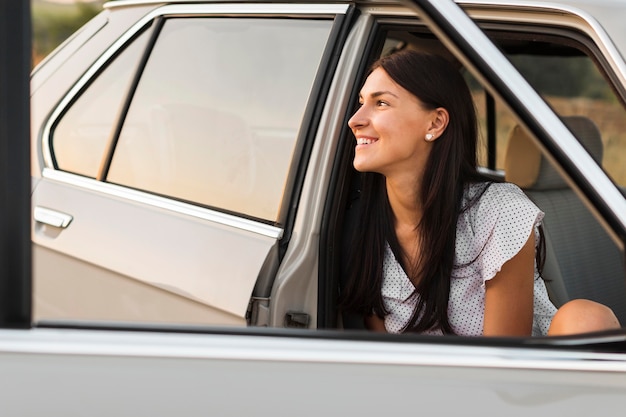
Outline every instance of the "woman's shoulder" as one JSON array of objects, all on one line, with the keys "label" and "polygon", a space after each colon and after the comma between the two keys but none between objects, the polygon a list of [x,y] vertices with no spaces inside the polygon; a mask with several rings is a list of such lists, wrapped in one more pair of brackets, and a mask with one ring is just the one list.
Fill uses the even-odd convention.
[{"label": "woman's shoulder", "polygon": [[523,204],[533,204],[521,189],[516,185],[512,183],[502,182],[476,182],[468,185],[465,190],[463,205],[463,209],[481,208],[493,209],[504,208],[512,205]]},{"label": "woman's shoulder", "polygon": [[520,198],[527,199],[525,193],[515,184],[507,182],[475,182],[469,184],[466,188],[466,197],[469,199],[496,199],[508,196],[511,198]]},{"label": "woman's shoulder", "polygon": [[466,189],[466,195],[464,203],[464,210],[473,217],[494,219],[494,220],[503,216],[508,217],[529,216],[533,217],[542,212],[526,195],[518,186],[512,183],[502,182],[481,182],[470,184]]}]

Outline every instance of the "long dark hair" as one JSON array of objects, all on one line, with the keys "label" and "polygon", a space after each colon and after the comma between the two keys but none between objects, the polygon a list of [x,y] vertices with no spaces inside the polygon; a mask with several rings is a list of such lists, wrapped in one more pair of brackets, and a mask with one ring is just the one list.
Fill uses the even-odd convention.
[{"label": "long dark hair", "polygon": [[376,173],[362,173],[361,207],[357,229],[350,247],[348,277],[340,298],[340,309],[365,316],[374,313],[382,319],[386,314],[381,293],[383,275],[383,261],[387,242],[413,282],[418,282],[415,292],[419,294],[418,305],[404,331],[421,332],[432,329],[441,329],[444,334],[453,334],[447,315],[451,276],[455,257],[456,225],[460,211],[468,206],[463,203],[464,189],[469,183],[488,181],[477,170],[477,125],[475,109],[469,89],[460,73],[451,63],[441,56],[413,51],[402,51],[382,58],[374,63],[369,72],[381,67],[398,84],[418,98],[426,110],[442,107],[449,112],[449,123],[442,135],[433,144],[425,169],[419,198],[424,212],[417,232],[421,250],[416,265],[404,265],[402,250],[395,233],[392,214],[387,196],[384,177]]}]

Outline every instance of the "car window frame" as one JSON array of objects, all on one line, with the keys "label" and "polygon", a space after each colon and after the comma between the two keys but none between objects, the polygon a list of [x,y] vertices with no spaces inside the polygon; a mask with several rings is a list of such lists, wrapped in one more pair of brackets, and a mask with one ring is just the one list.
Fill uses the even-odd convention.
[{"label": "car window frame", "polygon": [[[480,79],[488,92],[499,97],[535,136],[535,141],[551,159],[565,165],[561,170],[575,190],[592,209],[623,253],[625,232],[624,223],[626,216],[622,216],[617,207],[625,207],[626,202],[619,190],[598,164],[594,161],[546,103],[497,49],[477,25],[470,31],[458,30],[450,24],[446,17],[452,8],[452,4],[440,7],[432,1],[421,2],[417,0],[413,6],[418,12],[420,19],[400,23],[402,18],[397,16],[387,17],[382,10],[373,33],[388,24],[392,26],[424,24],[430,29],[439,32],[438,37],[476,78]],[[321,327],[334,328],[337,324],[337,310],[327,301],[333,299],[338,280],[338,260],[335,253],[340,243],[334,231],[338,229],[344,220],[336,212],[340,209],[330,201],[340,195],[346,177],[340,172],[346,168],[336,168],[331,181],[331,197],[325,207],[325,222],[322,226],[320,251],[318,321]],[[585,176],[585,175],[600,175],[602,184],[609,187],[610,204],[605,202],[590,182],[586,181]],[[567,134],[566,142],[575,141],[576,150],[575,157],[584,161],[584,167],[579,166],[563,151],[571,145],[560,146],[552,137],[559,137]],[[508,65],[494,67],[488,65],[489,60],[483,60],[480,52],[486,43],[492,44],[489,53],[500,54],[498,66],[504,62]],[[363,61],[359,73],[363,74],[376,53],[370,51],[370,58]],[[539,117],[535,120],[533,107],[526,104],[529,98],[532,103],[540,108]],[[426,10],[433,13],[436,19],[422,19],[424,4]],[[375,33],[369,41],[369,51],[373,50],[377,41]],[[519,85],[526,100],[518,99],[514,93]],[[348,163],[340,156],[335,164],[344,166]],[[450,31],[446,40],[442,40],[440,33]],[[476,42],[476,31],[481,31],[480,42]],[[460,8],[451,14],[458,16]],[[358,89],[353,90],[353,102]],[[513,73],[514,83],[508,76]],[[351,114],[346,114],[345,121],[349,118]],[[347,136],[345,127],[342,136]],[[460,48],[449,46],[459,44]],[[562,127],[568,132],[563,134]],[[325,239],[330,240],[332,244],[327,243]],[[608,211],[609,220],[605,219]],[[475,23],[482,24],[481,19]]]}]

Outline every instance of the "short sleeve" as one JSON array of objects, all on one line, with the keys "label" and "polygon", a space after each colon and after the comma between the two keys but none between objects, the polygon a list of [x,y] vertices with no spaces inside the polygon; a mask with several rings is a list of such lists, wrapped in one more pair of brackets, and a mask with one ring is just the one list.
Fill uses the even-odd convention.
[{"label": "short sleeve", "polygon": [[456,265],[458,270],[453,274],[460,278],[471,275],[480,274],[483,283],[493,278],[501,269],[504,264],[519,252],[533,232],[538,240],[537,228],[541,223],[544,215],[534,203],[516,185],[508,183],[493,183],[485,190],[482,196],[463,213],[457,234],[457,250],[461,247],[461,254],[457,253],[457,259],[461,263]]}]

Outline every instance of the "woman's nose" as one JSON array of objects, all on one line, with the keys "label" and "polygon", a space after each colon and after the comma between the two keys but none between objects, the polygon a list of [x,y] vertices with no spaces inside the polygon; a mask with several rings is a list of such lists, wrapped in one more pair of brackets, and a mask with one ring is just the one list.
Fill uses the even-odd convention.
[{"label": "woman's nose", "polygon": [[367,123],[365,115],[363,109],[362,105],[352,116],[349,120],[348,123],[349,127],[353,130],[363,126]]}]

